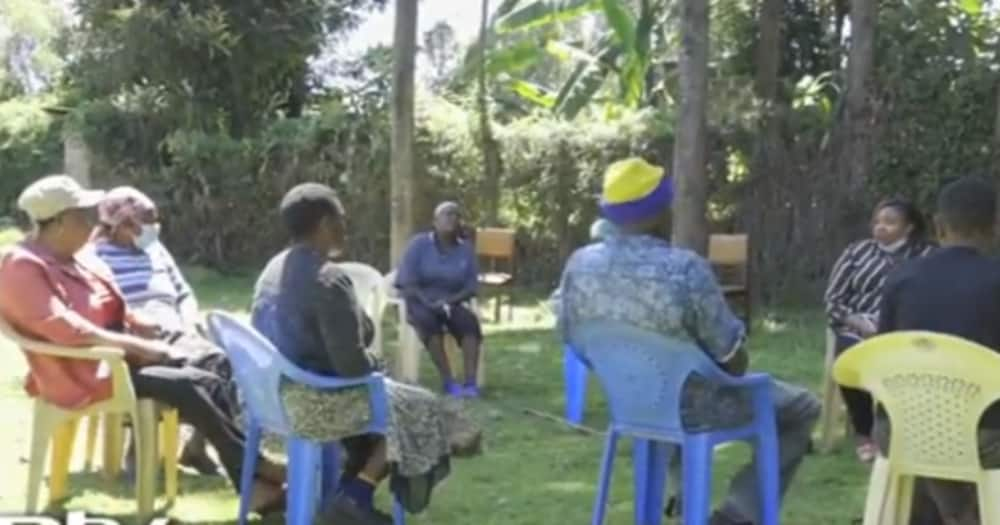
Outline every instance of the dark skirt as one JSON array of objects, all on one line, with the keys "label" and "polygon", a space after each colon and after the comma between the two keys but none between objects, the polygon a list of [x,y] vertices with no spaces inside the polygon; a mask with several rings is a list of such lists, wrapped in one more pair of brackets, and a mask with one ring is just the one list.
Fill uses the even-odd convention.
[{"label": "dark skirt", "polygon": [[408,322],[413,327],[421,341],[426,345],[427,341],[432,337],[449,333],[459,341],[472,336],[478,341],[482,341],[482,332],[478,317],[464,304],[451,306],[450,315],[446,316],[444,312],[433,310],[419,301],[407,300],[406,303]]}]

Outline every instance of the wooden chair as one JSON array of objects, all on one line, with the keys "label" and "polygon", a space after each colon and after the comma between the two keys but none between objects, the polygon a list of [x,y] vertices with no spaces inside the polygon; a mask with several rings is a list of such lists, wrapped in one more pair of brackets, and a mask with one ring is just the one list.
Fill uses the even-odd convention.
[{"label": "wooden chair", "polygon": [[486,287],[495,289],[495,299],[494,322],[500,323],[502,300],[506,294],[508,305],[508,322],[513,321],[513,299],[508,289],[504,294],[504,289],[510,287],[514,280],[515,268],[516,233],[513,229],[493,228],[481,228],[476,231],[475,241],[476,245],[476,252],[481,262],[486,262],[485,269],[481,266],[479,278],[480,284]]},{"label": "wooden chair", "polygon": [[724,295],[731,302],[737,301],[742,303],[743,318],[749,331],[751,316],[751,305],[749,263],[749,243],[747,234],[714,234],[710,236],[709,249],[709,261],[717,272]]}]

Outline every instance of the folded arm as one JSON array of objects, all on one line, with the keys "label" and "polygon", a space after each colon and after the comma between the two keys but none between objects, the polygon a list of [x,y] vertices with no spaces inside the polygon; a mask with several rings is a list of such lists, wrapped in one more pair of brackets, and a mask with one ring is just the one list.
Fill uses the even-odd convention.
[{"label": "folded arm", "polygon": [[701,259],[696,259],[690,264],[687,274],[689,289],[690,308],[686,317],[687,327],[690,333],[702,349],[727,372],[737,375],[745,374],[749,364],[749,357],[744,345],[746,337],[745,325],[730,310],[723,293],[709,264]]}]

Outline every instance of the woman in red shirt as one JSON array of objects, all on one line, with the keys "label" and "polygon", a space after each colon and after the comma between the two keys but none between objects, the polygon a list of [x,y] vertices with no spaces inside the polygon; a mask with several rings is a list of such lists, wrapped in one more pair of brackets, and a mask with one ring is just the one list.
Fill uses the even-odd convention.
[{"label": "woman in red shirt", "polygon": [[[98,259],[79,253],[90,237],[97,220],[97,205],[105,193],[85,190],[71,178],[63,175],[46,177],[29,186],[19,197],[18,206],[31,217],[35,230],[32,236],[9,251],[0,262],[0,316],[23,335],[63,346],[80,347],[81,353],[94,346],[110,346],[123,349],[132,373],[132,381],[138,397],[151,398],[177,409],[182,419],[201,431],[216,449],[231,481],[239,480],[244,444],[243,434],[231,416],[234,411],[219,394],[225,389],[225,379],[190,365],[182,355],[165,342],[155,339],[157,327],[130,314],[106,267]],[[26,354],[30,367],[26,391],[64,408],[77,409],[105,399],[111,395],[110,379],[98,376],[98,361]],[[255,510],[264,511],[279,507],[283,501],[284,471],[275,464],[263,461],[253,499]]]}]

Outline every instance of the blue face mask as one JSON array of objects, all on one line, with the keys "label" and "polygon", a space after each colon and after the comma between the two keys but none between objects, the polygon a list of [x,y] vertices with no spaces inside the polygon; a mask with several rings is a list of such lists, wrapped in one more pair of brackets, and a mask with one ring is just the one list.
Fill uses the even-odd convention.
[{"label": "blue face mask", "polygon": [[159,222],[154,224],[142,224],[140,234],[136,236],[134,241],[136,248],[144,251],[157,242],[159,237],[160,230],[160,226]]}]

